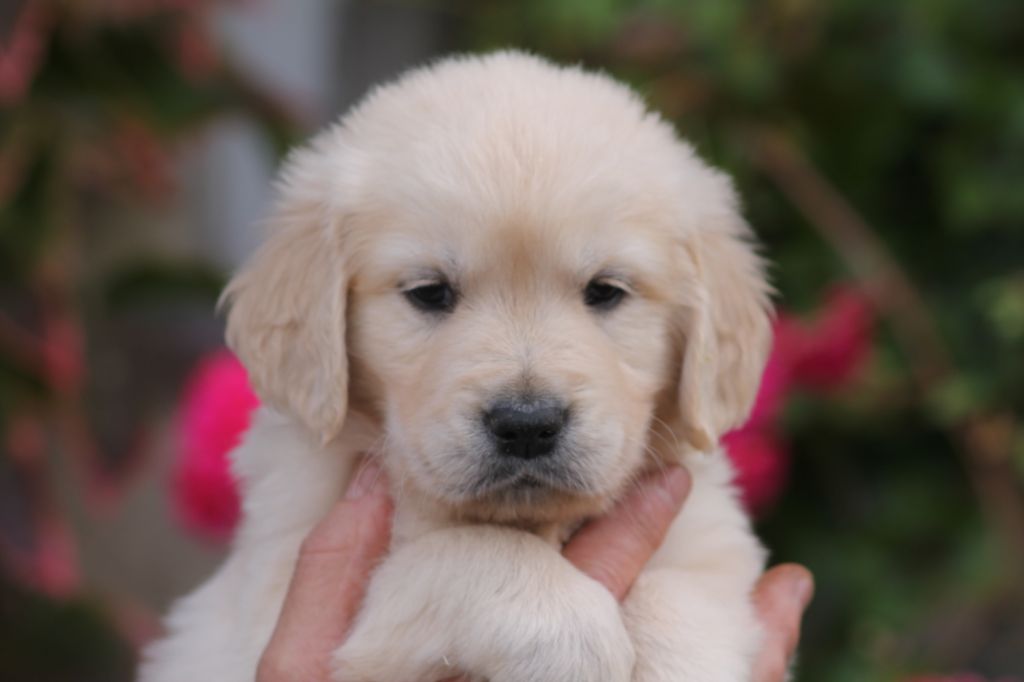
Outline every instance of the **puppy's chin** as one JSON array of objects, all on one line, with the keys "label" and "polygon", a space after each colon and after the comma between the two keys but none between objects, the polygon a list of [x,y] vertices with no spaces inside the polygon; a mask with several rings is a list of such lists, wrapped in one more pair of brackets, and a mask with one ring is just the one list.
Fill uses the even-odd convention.
[{"label": "puppy's chin", "polygon": [[574,523],[584,518],[596,515],[606,510],[611,504],[610,496],[563,491],[535,481],[527,480],[478,496],[449,503],[455,516],[469,521],[505,524],[517,526],[531,526],[543,524]]}]

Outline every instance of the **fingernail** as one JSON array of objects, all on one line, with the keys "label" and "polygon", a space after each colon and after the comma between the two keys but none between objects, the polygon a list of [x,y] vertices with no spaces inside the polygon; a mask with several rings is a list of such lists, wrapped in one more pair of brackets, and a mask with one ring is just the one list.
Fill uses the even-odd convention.
[{"label": "fingernail", "polygon": [[656,477],[658,493],[662,496],[665,502],[673,506],[679,505],[686,496],[690,487],[690,477],[687,471],[681,467],[677,466],[672,466],[663,472],[661,476]]},{"label": "fingernail", "polygon": [[800,604],[801,609],[805,609],[810,602],[813,595],[814,587],[813,581],[809,576],[804,573],[800,573],[793,578],[791,588],[792,597]]},{"label": "fingernail", "polygon": [[345,495],[346,500],[357,500],[369,494],[386,490],[386,478],[382,469],[376,462],[369,460],[357,465],[355,478],[351,481]]}]

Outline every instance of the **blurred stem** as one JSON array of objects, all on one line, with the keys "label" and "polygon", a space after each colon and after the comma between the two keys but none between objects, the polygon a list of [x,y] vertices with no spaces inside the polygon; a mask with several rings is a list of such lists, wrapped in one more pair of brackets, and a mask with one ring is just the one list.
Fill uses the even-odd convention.
[{"label": "blurred stem", "polygon": [[70,525],[63,514],[48,475],[44,414],[28,409],[16,414],[8,425],[5,448],[25,501],[30,535],[28,542],[19,542],[0,534],[0,563],[3,570],[17,577],[20,581],[55,596],[66,595],[78,587],[80,574],[76,550]]},{"label": "blurred stem", "polygon": [[[115,506],[141,471],[143,456],[141,448],[136,450],[128,463],[112,470],[107,464],[112,459],[106,455],[88,417],[86,407],[86,382],[89,370],[85,365],[85,327],[81,311],[82,305],[77,299],[77,284],[81,279],[77,255],[86,252],[82,241],[85,232],[78,223],[74,212],[66,209],[57,217],[62,228],[52,241],[31,281],[31,290],[41,312],[44,343],[63,347],[64,352],[72,354],[72,376],[51,375],[50,382],[53,400],[49,407],[62,453],[68,458],[71,471],[76,475],[85,494],[86,511],[99,512]],[[73,339],[60,338],[61,330],[75,330]],[[58,203],[65,208],[76,205],[70,196]]]},{"label": "blurred stem", "polygon": [[[779,129],[760,126],[741,126],[741,132],[749,142],[753,161],[771,180],[847,265],[859,285],[890,325],[903,350],[918,389],[924,395],[956,375],[957,370],[923,298],[879,236],[838,190],[820,173],[789,135]],[[1024,570],[1024,495],[1013,468],[1011,449],[1017,427],[1014,417],[1007,413],[978,411],[948,426],[952,440],[958,444],[980,505],[990,525],[998,534],[1007,553],[1007,574],[1014,583],[1012,590],[1023,590],[1017,581]]]},{"label": "blurred stem", "polygon": [[775,129],[750,129],[747,135],[752,142],[753,159],[844,261],[867,296],[890,323],[902,347],[909,352],[910,368],[920,389],[931,387],[938,379],[951,374],[952,362],[922,298],[877,234],[838,191],[809,161],[787,135]]}]

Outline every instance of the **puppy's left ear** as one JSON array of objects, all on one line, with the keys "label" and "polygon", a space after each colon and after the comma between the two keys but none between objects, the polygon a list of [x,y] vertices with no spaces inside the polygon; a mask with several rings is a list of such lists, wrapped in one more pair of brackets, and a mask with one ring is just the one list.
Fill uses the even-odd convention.
[{"label": "puppy's left ear", "polygon": [[771,343],[771,291],[764,273],[764,264],[756,252],[749,229],[737,212],[731,211],[716,224],[703,226],[686,244],[694,269],[694,280],[687,293],[683,360],[678,399],[686,438],[698,450],[709,451],[723,434],[745,422],[755,399]]},{"label": "puppy's left ear", "polygon": [[280,183],[280,197],[269,226],[269,238],[253,258],[229,283],[220,302],[228,307],[227,342],[245,366],[257,395],[267,404],[300,420],[315,434],[325,441],[339,433],[346,415],[348,395],[348,366],[345,342],[346,303],[348,280],[339,224],[333,224],[324,183],[329,174],[313,146],[293,154],[286,163]]}]

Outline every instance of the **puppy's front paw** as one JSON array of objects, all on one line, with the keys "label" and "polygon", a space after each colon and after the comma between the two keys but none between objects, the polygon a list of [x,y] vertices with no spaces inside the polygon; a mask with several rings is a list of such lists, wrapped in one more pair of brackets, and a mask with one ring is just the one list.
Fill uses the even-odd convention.
[{"label": "puppy's front paw", "polygon": [[381,595],[371,591],[356,626],[342,646],[334,652],[331,663],[332,679],[338,682],[433,682],[471,671],[459,660],[457,652],[462,634],[459,622],[451,620],[450,615],[431,610],[429,603],[414,601],[419,595],[395,592],[393,602],[372,598]]},{"label": "puppy's front paw", "polygon": [[[496,636],[493,660],[480,662],[479,667],[492,682],[528,682],[572,680],[576,682],[626,682],[631,680],[635,661],[634,649],[622,620],[617,602],[606,590],[595,582],[588,579],[573,581],[572,585],[561,585],[550,593],[538,595],[540,601],[519,604],[508,613],[493,613],[495,620],[504,620],[490,631]],[[480,642],[480,650],[485,650],[484,642]]]},{"label": "puppy's front paw", "polygon": [[749,682],[752,676],[751,666],[761,638],[761,630],[751,602],[743,589],[725,590],[711,577],[697,573],[662,569],[645,572],[635,582],[625,603],[624,616],[639,655],[633,682]]},{"label": "puppy's front paw", "polygon": [[418,682],[442,679],[459,671],[497,682],[628,682],[632,677],[635,654],[616,599],[598,583],[580,573],[541,539],[518,531],[485,527],[466,527],[432,533],[396,551],[376,572],[354,630],[334,656],[335,679],[346,682]]},{"label": "puppy's front paw", "polygon": [[500,607],[474,613],[465,611],[455,618],[432,618],[422,610],[414,621],[398,619],[385,625],[384,619],[367,617],[335,653],[332,667],[334,679],[340,682],[415,682],[448,678],[458,672],[469,672],[493,682],[628,682],[632,677],[635,659],[634,650],[614,598],[596,582],[576,581],[570,586],[563,585],[551,593],[493,606]]},{"label": "puppy's front paw", "polygon": [[[333,678],[339,682],[407,682],[411,680],[439,680],[463,672],[494,682],[630,682],[636,657],[616,600],[598,584],[575,573],[572,581],[555,586],[543,593],[509,595],[468,603],[420,604],[421,608],[409,608],[411,593],[397,596],[387,604],[369,604],[354,631],[333,656]],[[396,603],[408,608],[393,608]]]}]

